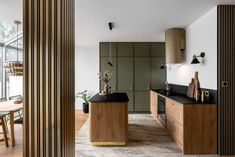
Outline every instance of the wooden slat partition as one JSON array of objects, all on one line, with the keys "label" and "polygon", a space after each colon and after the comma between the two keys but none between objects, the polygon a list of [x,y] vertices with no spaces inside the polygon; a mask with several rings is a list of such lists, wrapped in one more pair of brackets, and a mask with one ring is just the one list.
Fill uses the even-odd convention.
[{"label": "wooden slat partition", "polygon": [[218,111],[219,117],[219,129],[218,127],[219,133],[218,137],[219,139],[219,154],[224,155],[235,155],[235,5],[222,5],[218,7],[218,91],[219,91],[218,95],[219,113]]},{"label": "wooden slat partition", "polygon": [[75,26],[75,0],[24,0],[24,19],[23,23],[24,29],[24,110],[24,157],[75,157],[75,105],[74,107],[75,97],[74,85],[75,71],[74,66],[75,50],[74,46],[75,40]]}]

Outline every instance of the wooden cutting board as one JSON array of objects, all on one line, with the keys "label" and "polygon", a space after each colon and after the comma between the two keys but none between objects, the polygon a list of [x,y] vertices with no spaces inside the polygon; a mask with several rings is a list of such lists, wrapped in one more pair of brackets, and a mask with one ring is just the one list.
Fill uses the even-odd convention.
[{"label": "wooden cutting board", "polygon": [[194,94],[195,88],[194,80],[193,77],[191,83],[189,83],[188,91],[187,92],[187,96],[191,98],[194,98]]}]

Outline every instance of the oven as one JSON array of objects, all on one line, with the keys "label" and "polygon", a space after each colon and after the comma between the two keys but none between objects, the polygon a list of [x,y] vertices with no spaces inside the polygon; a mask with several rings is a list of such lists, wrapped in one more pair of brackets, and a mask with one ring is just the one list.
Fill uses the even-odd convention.
[{"label": "oven", "polygon": [[157,101],[158,99],[157,112],[158,116],[157,116],[159,121],[160,121],[162,125],[166,127],[166,109],[165,98],[159,95],[158,94],[158,98]]}]

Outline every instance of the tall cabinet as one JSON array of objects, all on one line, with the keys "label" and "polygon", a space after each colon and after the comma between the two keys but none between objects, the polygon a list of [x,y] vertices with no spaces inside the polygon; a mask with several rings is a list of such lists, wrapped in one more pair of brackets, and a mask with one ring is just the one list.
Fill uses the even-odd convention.
[{"label": "tall cabinet", "polygon": [[[112,71],[112,79],[110,83],[114,92],[124,92],[128,94],[129,99],[128,110],[136,112],[150,112],[149,103],[150,102],[149,89],[164,88],[164,83],[166,79],[166,70],[160,68],[161,64],[165,64],[165,43],[161,42],[151,42],[153,43],[145,42],[111,42],[111,54],[110,51],[110,42],[100,42],[100,72],[102,73],[106,70]],[[107,63],[110,59],[110,57],[114,66],[110,67]],[[104,83],[100,82],[100,90],[103,90],[103,84]]]}]

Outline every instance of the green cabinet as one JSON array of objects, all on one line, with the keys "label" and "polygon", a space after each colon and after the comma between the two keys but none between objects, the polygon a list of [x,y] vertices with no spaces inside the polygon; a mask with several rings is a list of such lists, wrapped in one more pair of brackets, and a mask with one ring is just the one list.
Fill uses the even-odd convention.
[{"label": "green cabinet", "polygon": [[150,53],[152,57],[165,57],[165,43],[163,42],[160,42],[156,43],[151,43],[150,46]]},{"label": "green cabinet", "polygon": [[135,104],[134,109],[135,111],[148,112],[150,111],[150,92],[148,91],[135,91]]},{"label": "green cabinet", "polygon": [[118,63],[117,67],[118,71],[118,90],[125,91],[132,91],[133,89],[133,58],[131,57],[118,57]]},{"label": "green cabinet", "polygon": [[135,73],[134,77],[135,79],[135,90],[149,90],[150,88],[150,57],[135,57],[135,71],[134,69]]},{"label": "green cabinet", "polygon": [[133,56],[133,44],[131,43],[124,43],[120,42],[122,43],[117,43],[117,55],[120,56],[125,57],[129,57]]},{"label": "green cabinet", "polygon": [[148,43],[135,43],[134,46],[134,55],[137,56],[150,56],[150,44]]},{"label": "green cabinet", "polygon": [[[166,77],[166,69],[160,69],[161,64],[165,64],[165,44],[161,42],[154,43],[145,42],[147,43],[139,42],[118,42],[112,43],[112,62],[115,67],[110,67],[107,63],[109,60],[109,42],[101,42],[100,45],[100,72],[104,72],[106,70],[112,72],[112,79],[110,83],[114,92],[122,92],[127,93],[129,98],[128,109],[129,111],[138,112],[150,112],[150,102],[149,89],[164,88],[164,84]],[[100,90],[103,90],[103,83],[100,83]]]},{"label": "green cabinet", "polygon": [[127,93],[129,99],[128,106],[128,111],[133,111],[133,105],[134,107],[133,100],[133,57],[118,57],[117,74],[118,74],[117,78],[118,86],[118,92],[122,92]]},{"label": "green cabinet", "polygon": [[116,49],[117,51],[116,43],[112,42],[111,43],[109,42],[103,42],[101,43],[100,44],[100,48],[99,46],[100,52],[100,57],[109,57],[110,55],[110,47],[111,49],[111,56],[114,57],[116,56]]},{"label": "green cabinet", "polygon": [[151,71],[150,73],[151,75],[151,89],[163,89],[165,88],[166,74],[166,69],[160,69],[161,64],[165,64],[165,57],[151,57],[151,69],[150,67]]}]

